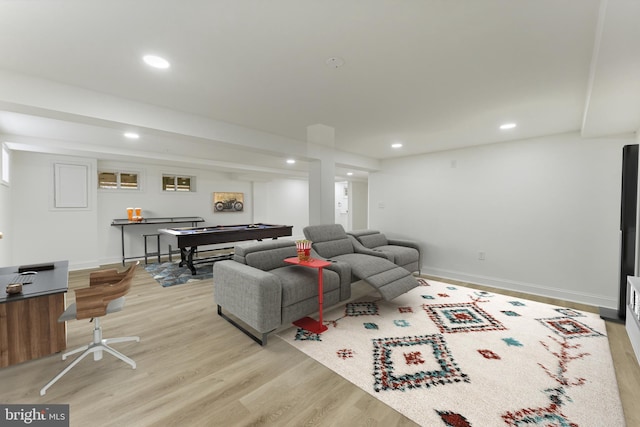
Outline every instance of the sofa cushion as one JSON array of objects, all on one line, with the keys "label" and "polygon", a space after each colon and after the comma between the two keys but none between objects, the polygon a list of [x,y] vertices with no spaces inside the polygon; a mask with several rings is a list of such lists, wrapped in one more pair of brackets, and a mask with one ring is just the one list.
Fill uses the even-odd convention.
[{"label": "sofa cushion", "polygon": [[[298,303],[282,307],[282,324],[292,323],[293,322],[318,311],[318,301],[316,297],[301,301]],[[324,292],[324,306],[327,307],[337,304],[340,300],[340,292],[339,290]]]},{"label": "sofa cushion", "polygon": [[419,262],[419,252],[414,248],[406,247],[404,246],[392,245],[391,245],[377,247],[376,249],[384,253],[389,253],[393,255],[393,262],[398,265],[403,266],[415,262]]},{"label": "sofa cushion", "polygon": [[335,256],[333,259],[347,263],[351,266],[352,275],[358,279],[364,279],[366,278],[396,267],[395,265],[386,259],[365,254],[351,253],[352,254],[347,254]]},{"label": "sofa cushion", "polygon": [[353,276],[368,283],[377,289],[385,300],[390,300],[419,285],[411,273],[405,269],[396,265],[385,258],[376,257],[364,254],[355,253],[336,256],[336,260],[345,262],[351,265]]},{"label": "sofa cushion", "polygon": [[377,230],[367,229],[362,229],[358,230],[352,230],[347,233],[349,234],[357,238],[358,238],[365,235],[375,234],[379,234],[381,232]]},{"label": "sofa cushion", "polygon": [[260,241],[255,241],[236,244],[234,250],[234,260],[243,264],[247,264],[245,257],[250,253],[286,247],[295,247],[295,242],[287,239],[272,239],[274,240]]},{"label": "sofa cushion", "polygon": [[331,258],[335,256],[354,252],[353,244],[349,238],[347,237],[341,239],[316,243],[315,241],[313,244],[313,249],[321,256],[325,258]]},{"label": "sofa cushion", "polygon": [[[280,279],[282,290],[282,306],[286,307],[304,300],[318,296],[318,270],[314,268],[310,268],[301,266],[289,265],[285,267],[277,268],[269,272]],[[339,289],[340,282],[338,274],[332,270],[323,269],[323,289],[324,293],[334,291]]]},{"label": "sofa cushion", "polygon": [[401,267],[396,267],[394,268],[369,277],[364,280],[376,288],[385,300],[391,300],[404,293],[405,293],[419,285],[415,278],[406,270]]},{"label": "sofa cushion", "polygon": [[331,258],[337,255],[354,252],[353,244],[341,224],[327,224],[325,225],[311,225],[304,228],[303,232],[306,238],[312,241],[312,247],[319,255],[325,258]]},{"label": "sofa cushion", "polygon": [[245,254],[245,261],[247,265],[264,271],[268,271],[290,265],[284,262],[285,258],[293,257],[297,256],[295,245],[295,242],[293,245],[284,247],[253,252]]},{"label": "sofa cushion", "polygon": [[389,244],[385,235],[380,233],[375,234],[371,234],[363,235],[357,237],[360,242],[366,247],[371,249],[380,247],[381,246],[385,246]]},{"label": "sofa cushion", "polygon": [[311,225],[304,228],[303,231],[305,237],[315,243],[330,241],[335,240],[343,239],[347,237],[347,235],[342,225],[338,224],[327,224],[325,225]]}]

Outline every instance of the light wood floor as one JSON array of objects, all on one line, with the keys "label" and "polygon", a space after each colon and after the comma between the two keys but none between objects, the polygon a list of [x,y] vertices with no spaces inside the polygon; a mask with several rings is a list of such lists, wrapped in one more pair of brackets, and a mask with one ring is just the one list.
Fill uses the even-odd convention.
[{"label": "light wood floor", "polygon": [[[0,403],[42,404],[47,403],[70,403],[71,426],[183,426],[254,426],[265,425],[290,426],[414,426],[413,422],[273,335],[266,347],[261,347],[216,314],[211,282],[162,288],[140,267],[124,311],[107,316],[102,322],[105,337],[140,335],[141,343],[121,343],[113,346],[138,362],[136,371],[107,354],[98,363],[88,357],[50,388],[44,398],[39,395],[40,388],[69,363],[56,355],[6,368],[0,370]],[[623,326],[607,323],[607,328],[628,427],[640,425],[640,371]],[[68,325],[68,348],[72,349],[90,342],[92,325],[85,321],[70,321]],[[70,272],[70,289],[87,285],[89,271]],[[592,307],[555,301],[544,298],[531,299],[592,311]],[[365,284],[354,284],[355,297],[371,291]],[[69,292],[67,303],[73,302],[73,292]]]}]

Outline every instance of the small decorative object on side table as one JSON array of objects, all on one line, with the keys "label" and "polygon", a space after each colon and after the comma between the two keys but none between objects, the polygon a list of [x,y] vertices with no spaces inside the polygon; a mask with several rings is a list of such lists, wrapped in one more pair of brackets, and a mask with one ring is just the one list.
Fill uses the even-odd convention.
[{"label": "small decorative object on side table", "polygon": [[310,251],[312,242],[308,240],[298,240],[294,243],[296,243],[297,254],[300,261],[308,261],[310,258]]},{"label": "small decorative object on side table", "polygon": [[11,295],[16,294],[18,294],[22,292],[22,284],[20,283],[11,283],[7,285],[6,289],[6,293]]},{"label": "small decorative object on side table", "polygon": [[318,269],[318,291],[319,313],[319,320],[317,321],[309,317],[305,317],[294,322],[293,324],[308,331],[319,334],[329,329],[323,323],[323,276],[322,272],[323,268],[332,264],[327,261],[318,259],[310,258],[306,260],[300,260],[300,252],[298,252],[298,257],[286,258],[284,261],[290,264],[298,265],[306,267]]},{"label": "small decorative object on side table", "polygon": [[134,208],[128,207],[127,210],[128,221],[131,222],[137,223],[142,222],[143,218],[141,214],[141,208],[137,207],[138,208]]}]

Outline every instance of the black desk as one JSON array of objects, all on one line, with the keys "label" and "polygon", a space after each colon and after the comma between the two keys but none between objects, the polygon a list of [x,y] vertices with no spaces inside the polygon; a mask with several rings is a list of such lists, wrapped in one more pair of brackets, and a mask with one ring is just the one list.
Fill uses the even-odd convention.
[{"label": "black desk", "polygon": [[158,229],[160,233],[170,236],[174,245],[180,248],[181,256],[180,266],[187,264],[193,275],[197,274],[194,265],[193,256],[198,246],[212,244],[234,242],[252,240],[275,239],[279,237],[292,236],[292,226],[265,224],[260,223],[253,224],[184,228]]},{"label": "black desk", "polygon": [[[139,257],[125,257],[125,251],[124,228],[126,226],[141,225],[158,224],[181,223],[191,223],[192,227],[196,227],[199,222],[204,222],[204,219],[200,217],[163,217],[159,218],[145,218],[140,221],[130,221],[127,219],[116,219],[112,220],[111,226],[119,226],[121,229],[122,262],[124,267],[126,259],[141,258]],[[160,250],[158,247],[158,253]]]},{"label": "black desk", "polygon": [[13,282],[12,278],[17,275],[18,266],[0,268],[0,367],[4,367],[63,351],[66,347],[66,322],[58,323],[57,319],[65,311],[65,294],[68,289],[68,261],[54,262],[54,270],[39,271],[33,283],[24,285],[22,293],[13,295],[8,295],[5,290],[8,283]]}]

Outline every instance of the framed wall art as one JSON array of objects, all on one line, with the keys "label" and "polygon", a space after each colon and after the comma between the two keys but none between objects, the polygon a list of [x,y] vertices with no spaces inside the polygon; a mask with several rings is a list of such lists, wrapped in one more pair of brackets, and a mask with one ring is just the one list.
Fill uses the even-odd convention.
[{"label": "framed wall art", "polygon": [[239,212],[243,211],[244,207],[244,193],[238,192],[213,192],[213,202],[214,212]]}]

